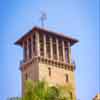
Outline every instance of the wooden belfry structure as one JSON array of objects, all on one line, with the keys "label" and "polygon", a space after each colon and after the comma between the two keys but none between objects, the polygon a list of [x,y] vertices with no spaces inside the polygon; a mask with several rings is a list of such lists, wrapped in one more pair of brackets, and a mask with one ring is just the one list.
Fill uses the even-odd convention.
[{"label": "wooden belfry structure", "polygon": [[75,81],[74,74],[75,66],[72,62],[71,55],[71,46],[72,46],[79,41],[78,40],[71,37],[66,36],[59,33],[48,30],[43,28],[37,27],[33,27],[33,29],[27,33],[18,40],[17,40],[15,44],[20,45],[23,49],[23,59],[21,62],[20,67],[22,75],[22,92],[24,95],[24,84],[25,80],[30,79],[36,81],[36,80],[40,80],[44,79],[49,83],[52,85],[57,85],[55,84],[63,85],[67,85],[65,84],[70,83],[73,85],[74,89],[73,93],[71,94],[75,94]]}]

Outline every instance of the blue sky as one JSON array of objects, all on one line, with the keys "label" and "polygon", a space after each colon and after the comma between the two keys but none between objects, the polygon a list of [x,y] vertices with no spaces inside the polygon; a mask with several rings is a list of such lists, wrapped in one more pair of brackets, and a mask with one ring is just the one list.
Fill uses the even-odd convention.
[{"label": "blue sky", "polygon": [[91,100],[93,96],[95,96],[98,91],[100,92],[99,82],[99,73],[100,75],[99,66],[99,50],[100,52],[99,44],[100,40],[99,39],[99,8],[99,0],[46,0],[0,0],[0,100],[6,100],[7,97],[12,96],[20,96],[21,94],[21,80],[19,68],[19,62],[22,58],[22,49],[19,47],[14,45],[14,42],[26,32],[31,29],[34,25],[39,26],[40,26],[40,14],[41,10],[46,12],[48,17],[45,23],[45,27],[51,30],[57,31],[58,32],[62,32],[67,35],[72,36],[76,38],[80,41],[79,43],[72,47],[72,55],[76,62],[76,69],[75,73],[77,90],[77,97],[81,100]]}]

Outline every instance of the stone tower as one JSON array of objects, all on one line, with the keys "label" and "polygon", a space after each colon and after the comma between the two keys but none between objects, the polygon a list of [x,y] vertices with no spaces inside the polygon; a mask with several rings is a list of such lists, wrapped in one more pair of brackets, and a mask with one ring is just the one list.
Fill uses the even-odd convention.
[{"label": "stone tower", "polygon": [[20,64],[21,75],[22,79],[22,96],[24,92],[24,84],[25,80],[29,79],[34,80],[40,80],[44,79],[49,83],[53,85],[59,84],[60,85],[67,85],[65,84],[70,83],[73,85],[74,89],[73,93],[71,94],[75,94],[75,81],[74,74],[75,66],[73,62],[72,63],[71,54],[71,46],[78,42],[78,40],[61,34],[42,28],[37,27],[33,27],[33,29],[27,33],[18,40],[17,40],[15,44],[20,45],[23,49],[23,59]]}]

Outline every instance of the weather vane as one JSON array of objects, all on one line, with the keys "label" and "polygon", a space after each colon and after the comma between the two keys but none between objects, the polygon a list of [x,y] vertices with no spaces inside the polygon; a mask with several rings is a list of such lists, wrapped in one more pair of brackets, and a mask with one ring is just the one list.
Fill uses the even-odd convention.
[{"label": "weather vane", "polygon": [[41,14],[40,18],[41,22],[41,26],[44,27],[44,22],[47,18],[47,17],[46,13],[42,11]]}]

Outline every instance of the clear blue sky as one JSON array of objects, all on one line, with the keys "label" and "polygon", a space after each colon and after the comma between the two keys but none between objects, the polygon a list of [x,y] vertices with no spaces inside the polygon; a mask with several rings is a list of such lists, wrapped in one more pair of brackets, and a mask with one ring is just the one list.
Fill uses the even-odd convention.
[{"label": "clear blue sky", "polygon": [[48,18],[46,22],[46,27],[50,29],[58,32],[62,32],[66,34],[74,37],[79,39],[79,43],[72,47],[72,55],[76,62],[76,70],[75,74],[76,78],[77,93],[77,97],[81,100],[91,100],[94,95],[99,91],[99,73],[100,75],[99,66],[99,50],[100,52],[99,44],[100,40],[99,35],[99,29],[98,25],[99,23],[98,18],[100,17],[98,13],[99,7],[99,0],[0,0],[0,100],[6,100],[7,97],[12,96],[20,96],[21,94],[21,81],[19,67],[19,62],[22,58],[22,49],[19,47],[14,45],[14,42],[26,32],[31,29],[34,25],[40,26],[40,22],[39,18],[41,9],[47,13]]}]

